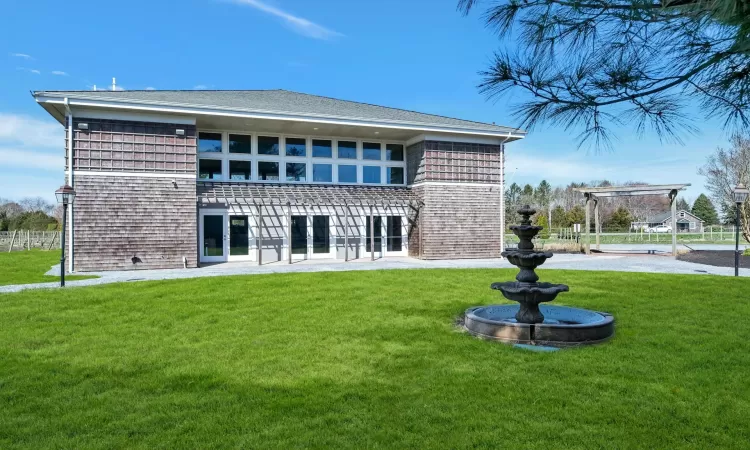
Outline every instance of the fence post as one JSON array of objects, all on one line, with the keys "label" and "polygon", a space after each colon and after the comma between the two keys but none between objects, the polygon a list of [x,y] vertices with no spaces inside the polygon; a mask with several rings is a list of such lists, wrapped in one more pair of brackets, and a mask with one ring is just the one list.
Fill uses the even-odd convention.
[{"label": "fence post", "polygon": [[17,231],[18,230],[14,230],[11,241],[10,243],[8,252],[10,253],[12,250],[15,238]]}]

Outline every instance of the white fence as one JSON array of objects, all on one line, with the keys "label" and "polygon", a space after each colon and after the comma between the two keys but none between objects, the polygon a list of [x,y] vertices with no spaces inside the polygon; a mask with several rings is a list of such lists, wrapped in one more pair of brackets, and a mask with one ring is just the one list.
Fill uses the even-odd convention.
[{"label": "white fence", "polygon": [[61,233],[58,231],[38,231],[16,230],[14,231],[0,231],[0,251],[6,251],[4,252],[27,250],[35,248],[45,250],[56,249],[60,249],[60,241]]}]

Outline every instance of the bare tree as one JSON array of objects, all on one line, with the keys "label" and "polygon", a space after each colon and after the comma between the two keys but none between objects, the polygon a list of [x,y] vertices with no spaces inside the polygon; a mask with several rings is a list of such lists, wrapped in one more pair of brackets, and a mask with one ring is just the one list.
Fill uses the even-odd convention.
[{"label": "bare tree", "polygon": [[[735,134],[731,140],[731,149],[719,148],[708,158],[706,164],[700,168],[698,173],[706,178],[706,186],[717,204],[722,206],[723,211],[735,211],[733,196],[733,189],[738,183],[742,183],[746,186],[750,186],[750,135],[746,136]],[[750,240],[750,200],[740,205],[741,229],[744,239]]]},{"label": "bare tree", "polygon": [[35,211],[40,211],[46,214],[50,215],[53,211],[56,206],[41,197],[27,197],[20,200],[19,203],[24,210],[32,212]]}]

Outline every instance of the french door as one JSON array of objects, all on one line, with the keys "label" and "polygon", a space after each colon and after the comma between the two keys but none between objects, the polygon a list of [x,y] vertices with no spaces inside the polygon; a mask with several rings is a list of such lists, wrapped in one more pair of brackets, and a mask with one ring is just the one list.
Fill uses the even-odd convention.
[{"label": "french door", "polygon": [[292,215],[290,227],[291,231],[291,235],[290,239],[291,243],[292,259],[322,259],[335,257],[335,250],[331,243],[331,218],[327,215]]},{"label": "french door", "polygon": [[200,218],[200,262],[222,262],[227,261],[228,253],[227,218],[227,213],[216,213],[201,211]]},{"label": "french door", "polygon": [[402,216],[374,216],[372,221],[374,226],[374,235],[371,237],[371,223],[370,216],[365,216],[365,257],[369,256],[374,248],[375,257],[392,256],[406,256],[406,223]]}]

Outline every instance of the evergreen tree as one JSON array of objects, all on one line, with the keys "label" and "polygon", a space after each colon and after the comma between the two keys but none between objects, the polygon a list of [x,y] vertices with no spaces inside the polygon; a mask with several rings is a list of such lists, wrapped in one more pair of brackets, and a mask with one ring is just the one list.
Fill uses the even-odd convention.
[{"label": "evergreen tree", "polygon": [[576,205],[566,213],[566,226],[570,228],[574,224],[578,223],[582,225],[582,232],[584,231],[585,223],[585,211],[582,205]]},{"label": "evergreen tree", "polygon": [[540,208],[547,212],[552,199],[552,187],[546,180],[542,180],[534,192],[535,202]]},{"label": "evergreen tree", "polygon": [[566,213],[563,207],[558,205],[552,211],[552,222],[551,226],[557,228],[569,226],[567,224]]},{"label": "evergreen tree", "polygon": [[550,239],[550,232],[548,224],[547,215],[543,212],[537,214],[534,221],[537,226],[541,226],[543,228],[538,235],[539,238],[544,239]]},{"label": "evergreen tree", "polygon": [[631,215],[627,209],[621,206],[615,210],[610,218],[608,225],[611,231],[618,231],[620,232],[627,231],[630,229],[633,219]]},{"label": "evergreen tree", "polygon": [[691,213],[703,220],[705,225],[713,225],[718,223],[718,215],[716,209],[710,199],[705,194],[701,194],[695,201]]},{"label": "evergreen tree", "polygon": [[534,205],[534,188],[530,184],[526,184],[523,188],[520,198],[520,205]]}]

